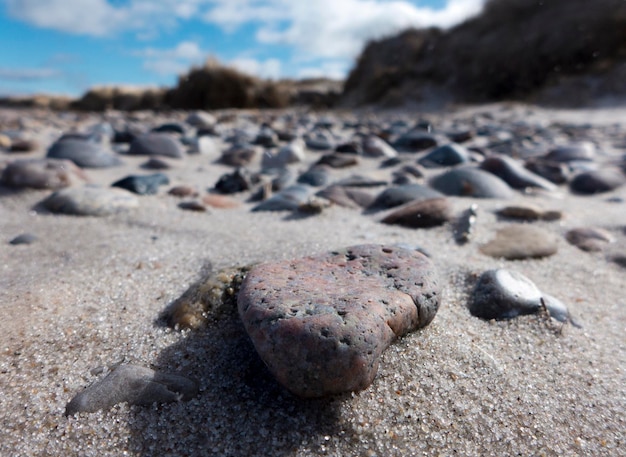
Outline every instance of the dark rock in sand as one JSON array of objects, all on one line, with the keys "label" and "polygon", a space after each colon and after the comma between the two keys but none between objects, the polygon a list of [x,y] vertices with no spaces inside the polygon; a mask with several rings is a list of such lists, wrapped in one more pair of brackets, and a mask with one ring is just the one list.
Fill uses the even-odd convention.
[{"label": "dark rock in sand", "polygon": [[544,157],[549,161],[560,162],[583,161],[593,161],[596,154],[596,149],[593,143],[587,142],[580,142],[568,145],[564,145],[556,147],[549,151]]},{"label": "dark rock in sand", "polygon": [[498,230],[494,239],[480,247],[481,252],[492,257],[500,258],[504,258],[508,260],[518,260],[522,259],[547,257],[556,253],[558,249],[558,243],[556,235],[541,228],[525,224],[515,224]]},{"label": "dark rock in sand", "polygon": [[152,195],[157,193],[160,186],[169,184],[169,179],[164,173],[154,173],[156,174],[142,176],[138,175],[132,175],[124,178],[113,183],[112,186],[125,189],[139,195]]},{"label": "dark rock in sand", "polygon": [[444,196],[441,193],[428,187],[418,184],[407,184],[388,188],[381,192],[370,206],[369,209],[373,211],[386,209],[396,207],[412,201],[430,199]]},{"label": "dark rock in sand", "polygon": [[136,155],[163,156],[175,158],[183,158],[185,154],[182,144],[175,138],[171,135],[166,133],[157,133],[153,132],[140,135],[131,143],[128,153],[130,155]]},{"label": "dark rock in sand", "polygon": [[198,387],[194,381],[179,375],[157,372],[151,369],[139,366],[129,365],[118,365],[107,376],[88,387],[73,398],[66,406],[65,415],[67,416],[82,412],[95,412],[99,410],[107,410],[116,404],[126,402],[131,405],[150,405],[154,403],[166,403],[178,401],[187,401],[197,395]]},{"label": "dark rock in sand", "polygon": [[90,140],[67,137],[56,142],[48,149],[47,158],[66,159],[72,161],[78,166],[84,168],[107,168],[123,164],[119,157],[112,152],[105,150],[101,144]]},{"label": "dark rock in sand", "polygon": [[606,230],[595,227],[580,227],[569,230],[566,234],[565,237],[569,243],[584,251],[591,252],[602,251],[606,245],[615,241],[615,238]]},{"label": "dark rock in sand", "polygon": [[240,167],[233,172],[222,175],[214,186],[217,191],[226,194],[236,193],[246,191],[252,188],[256,181],[247,169]]},{"label": "dark rock in sand", "polygon": [[558,162],[544,160],[540,158],[534,158],[526,161],[525,165],[526,169],[542,177],[555,184],[563,184],[567,182],[571,173],[568,166],[566,164]]},{"label": "dark rock in sand", "polygon": [[256,212],[263,211],[296,211],[300,205],[306,203],[311,194],[311,188],[306,185],[297,184],[286,188],[252,208],[252,211]]},{"label": "dark rock in sand", "polygon": [[450,220],[452,211],[450,203],[448,199],[444,197],[438,198],[416,201],[405,204],[381,220],[382,223],[400,225],[411,228],[427,228],[442,225]]},{"label": "dark rock in sand", "polygon": [[543,220],[552,221],[561,219],[562,215],[561,211],[549,210],[544,210],[532,204],[521,204],[504,207],[496,212],[500,217],[511,219],[515,219],[527,221]]},{"label": "dark rock in sand", "polygon": [[45,208],[54,213],[85,216],[105,216],[138,207],[138,200],[133,194],[123,189],[111,188],[104,188],[88,186],[82,187],[73,187],[67,188],[57,191],[44,200],[42,204]]},{"label": "dark rock in sand", "polygon": [[171,169],[173,165],[162,157],[154,156],[140,166],[145,169],[162,170]]},{"label": "dark rock in sand", "polygon": [[390,246],[362,245],[300,259],[267,263],[253,267],[244,280],[238,295],[238,309],[245,328],[261,358],[278,381],[294,394],[304,397],[317,397],[365,389],[370,385],[376,375],[381,354],[395,339],[430,323],[438,310],[440,290],[437,275],[431,261],[419,252]]},{"label": "dark rock in sand", "polygon": [[207,210],[206,206],[200,202],[194,200],[192,201],[187,201],[179,203],[178,206],[180,209],[198,212],[206,212]]},{"label": "dark rock in sand", "polygon": [[475,316],[486,320],[495,319],[509,319],[522,315],[533,314],[540,311],[542,304],[542,293],[533,282],[522,274],[504,269],[496,269],[484,272],[480,277],[473,291],[469,306],[470,313]]},{"label": "dark rock in sand", "polygon": [[297,182],[301,184],[306,184],[315,187],[321,187],[326,185],[330,179],[330,175],[326,167],[320,166],[315,166],[307,171],[303,173],[298,177]]},{"label": "dark rock in sand", "polygon": [[437,146],[438,142],[436,138],[432,134],[428,133],[421,129],[417,129],[409,132],[401,136],[391,144],[398,152],[409,152],[407,153],[418,152],[433,147]]},{"label": "dark rock in sand", "polygon": [[579,174],[574,177],[570,183],[570,187],[573,192],[584,194],[593,194],[611,191],[621,186],[626,182],[626,178],[621,171],[622,170],[610,168],[585,172]]},{"label": "dark rock in sand", "polygon": [[220,160],[223,164],[235,167],[242,167],[248,165],[252,162],[259,152],[256,147],[248,144],[244,144],[236,143],[222,153]]},{"label": "dark rock in sand", "polygon": [[54,190],[89,181],[83,170],[69,160],[44,158],[42,159],[33,159],[17,160],[9,163],[3,171],[0,179],[0,183],[6,186],[17,188],[50,189]]},{"label": "dark rock in sand", "polygon": [[185,134],[185,129],[181,124],[175,123],[166,123],[158,126],[152,129],[152,132],[159,133],[171,133],[183,135]]},{"label": "dark rock in sand", "polygon": [[317,161],[316,165],[326,165],[332,168],[344,168],[357,165],[359,163],[356,157],[344,154],[333,153],[324,155]]},{"label": "dark rock in sand", "polygon": [[9,241],[9,244],[14,245],[28,245],[33,243],[38,240],[37,236],[31,233],[24,233],[15,237]]},{"label": "dark rock in sand", "polygon": [[442,145],[430,152],[419,160],[419,164],[425,167],[430,168],[459,165],[458,164],[470,162],[470,155],[466,148],[457,144],[452,143],[450,144]]},{"label": "dark rock in sand", "polygon": [[551,182],[525,168],[521,163],[512,158],[505,156],[489,156],[481,163],[480,168],[497,176],[507,183],[511,187],[517,189],[523,189],[529,187],[535,187],[551,191],[556,189],[556,186]]},{"label": "dark rock in sand", "polygon": [[367,192],[362,191],[358,189],[353,189],[338,185],[332,185],[316,193],[316,195],[325,198],[333,203],[343,207],[358,209],[367,207],[373,203],[375,197]]},{"label": "dark rock in sand", "polygon": [[377,179],[366,176],[358,175],[352,175],[335,182],[334,181],[334,185],[348,187],[376,187],[385,186],[389,184],[386,180]]},{"label": "dark rock in sand", "polygon": [[474,167],[464,167],[450,170],[431,179],[430,184],[433,188],[444,194],[454,196],[462,196],[480,198],[498,198],[503,199],[512,198],[514,194],[513,190],[504,181],[492,174]]},{"label": "dark rock in sand", "polygon": [[193,187],[189,186],[182,185],[180,186],[176,186],[171,188],[168,192],[168,194],[178,197],[194,197],[200,195],[197,189]]}]

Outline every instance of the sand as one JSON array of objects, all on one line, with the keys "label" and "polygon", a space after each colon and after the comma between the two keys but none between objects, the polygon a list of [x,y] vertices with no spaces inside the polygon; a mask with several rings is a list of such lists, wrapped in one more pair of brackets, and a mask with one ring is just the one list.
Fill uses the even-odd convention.
[{"label": "sand", "polygon": [[[450,226],[416,230],[380,224],[380,215],[364,215],[355,210],[333,207],[314,217],[294,218],[285,213],[250,213],[250,202],[237,209],[211,209],[209,214],[177,209],[178,199],[164,193],[142,197],[137,211],[102,218],[57,216],[32,210],[48,191],[4,192],[0,198],[0,421],[0,455],[41,456],[323,455],[348,456],[469,455],[624,455],[626,422],[626,270],[608,258],[626,251],[624,200],[611,203],[610,197],[626,198],[626,188],[595,196],[573,196],[563,187],[559,197],[520,195],[512,202],[452,198],[456,213],[477,202],[479,210],[475,239],[465,246],[456,245]],[[258,358],[234,312],[196,332],[168,330],[158,319],[162,312],[211,266],[218,268],[310,254],[361,243],[403,243],[427,249],[444,280],[441,308],[431,325],[400,340],[385,351],[375,383],[362,392],[326,399],[300,401],[277,385]],[[574,226],[593,225],[608,229],[618,239],[603,252],[585,253],[560,238],[558,254],[541,260],[504,261],[486,256],[477,249],[509,222],[497,219],[493,211],[511,203],[528,202],[565,213],[561,221],[535,223],[561,235]],[[101,376],[101,368],[122,361],[197,378],[201,394],[189,402],[142,407],[120,404],[108,411],[64,417],[65,405],[73,396]],[[498,266],[517,271],[534,281],[540,289],[564,301],[582,328],[559,324],[543,316],[525,316],[508,321],[486,322],[471,316],[466,306],[474,283],[481,272]],[[594,125],[624,124],[626,108],[565,112],[520,106],[493,105],[462,110],[463,116],[488,111],[497,119],[557,120]],[[204,192],[228,168],[214,164],[209,156],[191,156],[169,173],[172,184],[194,184]],[[138,173],[145,158],[125,157],[125,167],[87,171],[93,181],[105,185],[131,173]],[[25,231],[39,237],[32,245],[10,246],[7,241]],[[375,170],[378,160],[364,161],[363,170]]]}]

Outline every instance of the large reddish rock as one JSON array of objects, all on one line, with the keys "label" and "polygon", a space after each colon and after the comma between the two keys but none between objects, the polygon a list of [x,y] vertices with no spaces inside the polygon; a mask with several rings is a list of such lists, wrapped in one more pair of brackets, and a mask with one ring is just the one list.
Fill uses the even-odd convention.
[{"label": "large reddish rock", "polygon": [[259,355],[279,382],[294,394],[304,397],[316,397],[364,389],[370,385],[376,375],[381,354],[395,339],[430,323],[438,310],[440,290],[436,271],[431,261],[419,252],[398,247],[375,245],[361,245],[305,258],[261,264],[251,270],[242,284],[238,297],[238,308],[242,321]]}]

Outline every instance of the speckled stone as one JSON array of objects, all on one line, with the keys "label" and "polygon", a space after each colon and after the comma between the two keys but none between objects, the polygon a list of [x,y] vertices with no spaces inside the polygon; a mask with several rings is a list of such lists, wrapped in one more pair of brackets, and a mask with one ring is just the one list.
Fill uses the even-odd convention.
[{"label": "speckled stone", "polygon": [[93,384],[75,396],[66,406],[65,415],[67,416],[82,412],[95,412],[99,410],[107,410],[116,404],[126,402],[132,405],[149,405],[155,403],[167,403],[177,401],[188,401],[198,393],[198,386],[194,381],[179,375],[156,372],[150,368],[132,365],[121,365],[114,368],[107,376]]},{"label": "speckled stone", "polygon": [[243,282],[238,297],[239,313],[246,329],[259,355],[279,382],[294,394],[304,397],[316,397],[364,389],[370,385],[377,372],[380,355],[395,339],[430,323],[438,310],[440,290],[436,272],[430,260],[419,252],[396,247],[376,245],[361,245],[305,258],[267,263],[254,267]]},{"label": "speckled stone", "polygon": [[480,247],[481,252],[492,257],[503,258],[510,260],[518,260],[522,259],[547,257],[556,253],[558,249],[558,244],[556,235],[541,228],[525,224],[514,224],[499,230],[494,239]]}]

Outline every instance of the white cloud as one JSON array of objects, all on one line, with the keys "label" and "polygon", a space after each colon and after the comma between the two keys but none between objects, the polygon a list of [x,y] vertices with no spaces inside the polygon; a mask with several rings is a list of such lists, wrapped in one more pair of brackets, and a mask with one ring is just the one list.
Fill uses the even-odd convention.
[{"label": "white cloud", "polygon": [[281,74],[282,66],[280,60],[271,58],[266,60],[260,60],[244,57],[243,57],[233,59],[228,62],[229,65],[245,73],[263,78],[276,79],[280,78],[282,73]]},{"label": "white cloud", "polygon": [[62,74],[59,70],[51,68],[0,68],[0,79],[4,80],[19,81],[31,81],[53,79],[60,77]]},{"label": "white cloud", "polygon": [[186,72],[193,65],[201,62],[205,55],[198,43],[191,41],[183,41],[173,48],[169,49],[157,49],[151,47],[131,52],[131,55],[144,58],[143,67],[148,70],[161,75],[176,75]]}]

